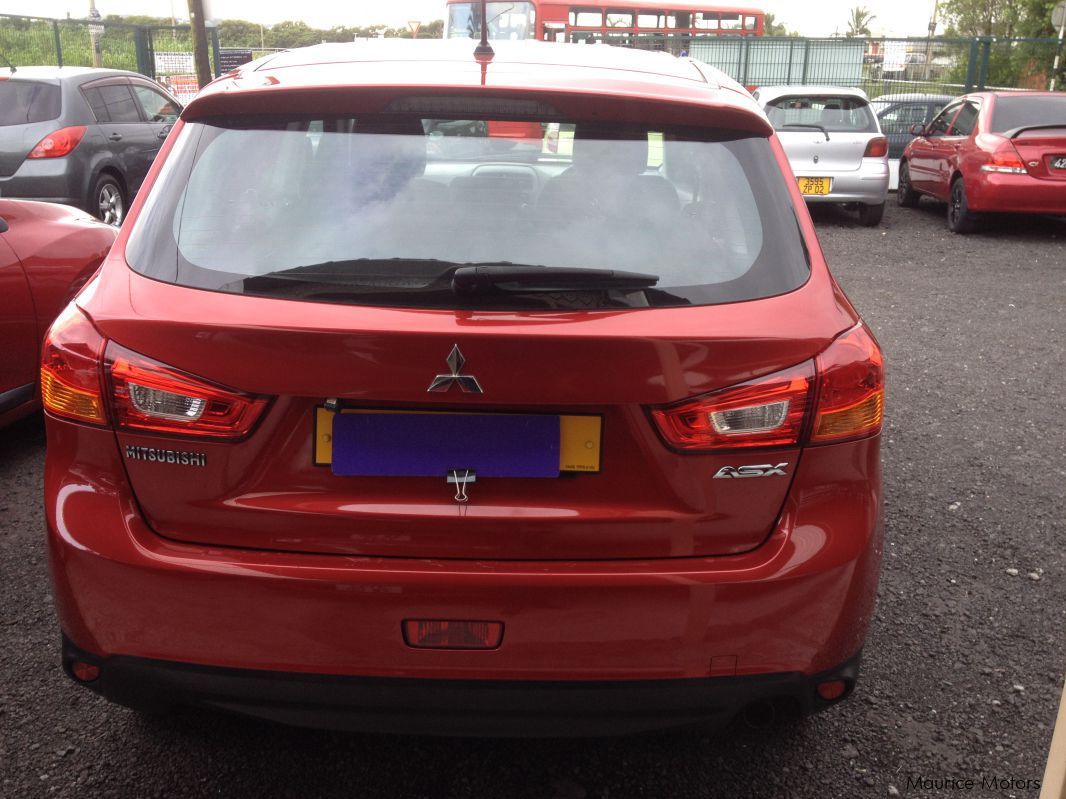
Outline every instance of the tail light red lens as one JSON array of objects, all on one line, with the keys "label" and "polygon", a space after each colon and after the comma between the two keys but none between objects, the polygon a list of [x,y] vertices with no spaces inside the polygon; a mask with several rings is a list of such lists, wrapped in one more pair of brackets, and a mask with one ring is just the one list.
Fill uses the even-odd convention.
[{"label": "tail light red lens", "polygon": [[100,362],[105,340],[75,304],[71,302],[53,323],[44,340],[40,375],[42,403],[47,412],[60,417],[90,424],[106,425],[107,421],[101,383]]},{"label": "tail light red lens", "polygon": [[879,346],[864,325],[860,324],[836,339],[816,360],[819,379],[818,396],[810,440],[811,444],[830,443],[873,435],[881,429],[884,397],[884,376],[883,359]]},{"label": "tail light red lens", "polygon": [[111,403],[115,426],[122,429],[230,440],[240,439],[251,432],[266,406],[267,398],[250,395],[210,383],[126,349],[112,342],[106,350],[106,368],[111,388]]},{"label": "tail light red lens", "polygon": [[73,126],[60,129],[42,138],[26,157],[30,159],[39,159],[63,157],[69,154],[80,143],[87,129],[85,126]]},{"label": "tail light red lens", "polygon": [[887,156],[888,152],[888,139],[885,137],[876,137],[869,141],[865,149],[863,157],[874,157],[878,158]]},{"label": "tail light red lens", "polygon": [[416,648],[452,649],[497,649],[502,642],[503,622],[451,620],[404,620],[403,625],[404,639],[408,646]]},{"label": "tail light red lens", "polygon": [[814,363],[809,361],[795,367],[742,384],[701,396],[673,406],[652,410],[652,417],[666,441],[676,449],[690,451],[796,445],[800,441],[814,379]]},{"label": "tail light red lens", "polygon": [[978,136],[976,142],[986,154],[986,162],[980,166],[980,171],[988,173],[1027,174],[1027,169],[1023,160],[1011,140],[996,134],[985,133]]}]

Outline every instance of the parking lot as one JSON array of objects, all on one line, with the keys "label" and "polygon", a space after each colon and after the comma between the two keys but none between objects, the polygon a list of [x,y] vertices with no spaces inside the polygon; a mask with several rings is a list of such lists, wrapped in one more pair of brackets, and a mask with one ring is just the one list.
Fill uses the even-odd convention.
[{"label": "parking lot", "polygon": [[962,796],[1036,796],[1066,665],[1063,483],[1066,303],[1066,223],[1050,220],[992,222],[981,234],[961,238],[946,231],[942,207],[925,202],[917,211],[890,206],[882,227],[861,228],[850,214],[818,208],[819,235],[836,275],[887,351],[889,389],[885,431],[886,545],[880,596],[858,691],[851,700],[815,718],[759,729],[738,725],[723,733],[683,732],[623,739],[537,740],[458,740],[361,736],[296,730],[205,713],[145,720],[73,686],[60,671],[58,632],[49,594],[40,500],[45,441],[38,419],[0,433],[0,796],[142,796],[593,797],[843,797],[929,794],[915,783],[924,779],[975,778],[979,786]]}]

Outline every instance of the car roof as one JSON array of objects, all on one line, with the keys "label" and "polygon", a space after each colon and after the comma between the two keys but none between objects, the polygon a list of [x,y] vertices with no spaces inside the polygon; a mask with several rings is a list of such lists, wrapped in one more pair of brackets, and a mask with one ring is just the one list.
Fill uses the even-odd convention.
[{"label": "car roof", "polygon": [[14,73],[0,73],[0,79],[7,79],[16,80],[20,79],[46,81],[57,83],[69,80],[81,83],[92,79],[116,76],[137,77],[149,80],[145,76],[139,73],[123,70],[70,66],[17,66]]},{"label": "car roof", "polygon": [[904,93],[898,94],[887,94],[872,98],[871,102],[905,102],[909,101],[926,102],[948,102],[954,99],[958,95],[942,94]]},{"label": "car roof", "polygon": [[325,89],[349,86],[407,89],[453,87],[461,89],[480,87],[557,92],[597,92],[602,95],[628,97],[645,101],[670,101],[729,106],[765,118],[749,93],[728,75],[707,65],[665,53],[599,45],[580,45],[530,41],[493,41],[494,57],[484,64],[474,59],[475,41],[468,39],[438,40],[373,39],[346,43],[332,43],[285,51],[248,63],[208,85],[187,107],[186,119],[209,113],[207,109],[224,110],[223,95],[259,94],[298,89]]},{"label": "car roof", "polygon": [[758,87],[753,93],[761,105],[781,97],[794,96],[831,96],[852,97],[869,101],[867,94],[861,89],[853,87],[845,87],[829,85],[772,85]]}]

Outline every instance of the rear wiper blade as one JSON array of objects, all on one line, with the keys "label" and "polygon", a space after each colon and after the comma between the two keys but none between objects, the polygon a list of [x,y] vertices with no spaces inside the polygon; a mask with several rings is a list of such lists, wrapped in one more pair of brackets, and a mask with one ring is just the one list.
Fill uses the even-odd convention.
[{"label": "rear wiper blade", "polygon": [[457,294],[472,294],[497,291],[565,291],[621,289],[639,290],[655,286],[659,279],[657,275],[617,270],[612,270],[504,264],[461,266],[451,274],[451,290]]},{"label": "rear wiper blade", "polygon": [[803,123],[786,123],[781,126],[784,128],[800,128],[815,129],[821,131],[828,142],[830,139],[829,132],[824,126],[817,124],[809,123],[811,124]]}]

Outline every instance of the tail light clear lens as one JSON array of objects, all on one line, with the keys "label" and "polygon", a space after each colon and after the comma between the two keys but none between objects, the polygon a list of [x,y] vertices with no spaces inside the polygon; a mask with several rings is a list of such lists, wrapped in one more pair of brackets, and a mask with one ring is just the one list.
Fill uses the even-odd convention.
[{"label": "tail light clear lens", "polygon": [[30,159],[39,159],[63,157],[69,154],[80,143],[87,129],[85,126],[73,126],[60,129],[42,138],[26,157]]},{"label": "tail light clear lens", "polygon": [[1011,141],[1004,137],[993,134],[982,134],[978,139],[978,144],[987,151],[987,163],[980,165],[980,171],[988,173],[1019,174],[1027,174],[1027,169],[1023,160]]},{"label": "tail light clear lens", "polygon": [[816,360],[819,378],[818,395],[810,440],[812,444],[831,443],[873,435],[881,430],[884,398],[884,376],[883,359],[879,346],[864,325],[860,324],[836,339]]},{"label": "tail light clear lens", "polygon": [[888,152],[888,139],[885,137],[876,137],[869,141],[865,149],[863,157],[874,157],[878,158],[887,156]]},{"label": "tail light clear lens", "polygon": [[799,443],[814,381],[814,363],[809,361],[795,367],[742,384],[701,396],[676,405],[651,410],[652,416],[659,430],[669,445],[676,449],[690,451],[776,446],[792,446]]},{"label": "tail light clear lens", "polygon": [[40,376],[42,403],[46,411],[56,416],[91,424],[106,425],[107,421],[101,384],[100,363],[105,341],[89,320],[72,302],[58,316],[47,333],[43,344]]},{"label": "tail light clear lens", "polygon": [[267,404],[267,398],[250,395],[210,383],[126,349],[112,342],[108,345],[106,353],[106,369],[110,384],[111,404],[116,427],[122,429],[230,440],[240,439],[249,434],[261,416]]}]

